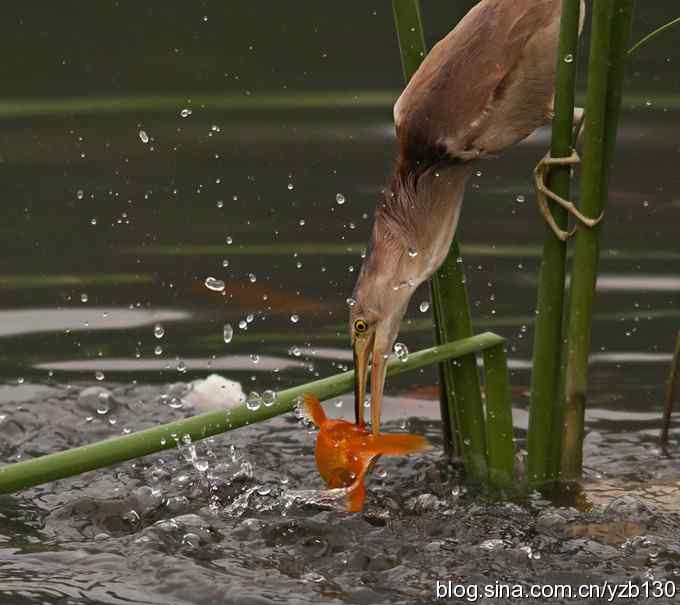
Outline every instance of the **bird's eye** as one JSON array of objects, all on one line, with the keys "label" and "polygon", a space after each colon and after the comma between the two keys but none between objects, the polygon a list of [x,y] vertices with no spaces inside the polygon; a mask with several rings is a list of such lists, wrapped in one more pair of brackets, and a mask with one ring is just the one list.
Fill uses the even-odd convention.
[{"label": "bird's eye", "polygon": [[365,320],[361,319],[357,319],[354,323],[354,330],[355,334],[362,334],[366,332],[368,328],[368,324]]}]

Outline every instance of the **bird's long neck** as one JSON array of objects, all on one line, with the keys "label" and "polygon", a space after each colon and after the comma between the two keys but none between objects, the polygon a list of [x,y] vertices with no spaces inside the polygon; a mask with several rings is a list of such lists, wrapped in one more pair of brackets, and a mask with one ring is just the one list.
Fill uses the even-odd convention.
[{"label": "bird's long neck", "polygon": [[382,256],[400,254],[411,260],[400,263],[396,267],[406,267],[406,273],[395,276],[396,282],[412,280],[416,286],[430,277],[443,261],[447,254],[455,233],[464,195],[465,185],[473,169],[473,164],[469,162],[463,163],[440,162],[422,169],[398,162],[383,202],[377,209],[372,241],[372,247],[381,248]]}]

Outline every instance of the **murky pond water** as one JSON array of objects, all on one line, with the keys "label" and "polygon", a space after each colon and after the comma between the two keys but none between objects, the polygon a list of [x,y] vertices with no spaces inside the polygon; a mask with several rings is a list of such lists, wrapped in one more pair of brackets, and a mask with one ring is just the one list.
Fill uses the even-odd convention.
[{"label": "murky pond water", "polygon": [[[401,81],[389,11],[384,3],[306,4],[305,19],[299,21],[276,4],[247,7],[148,3],[141,15],[132,4],[110,2],[69,17],[17,8],[22,25],[40,30],[34,53],[22,57],[41,79],[5,48],[14,87],[0,106],[4,211],[0,276],[0,462],[7,463],[103,439],[195,413],[183,386],[214,372],[241,383],[244,391],[286,388],[349,367],[345,303],[360,264],[375,201],[394,151],[390,107]],[[673,581],[680,591],[680,466],[656,448],[660,414],[675,336],[680,326],[680,250],[677,239],[680,187],[676,133],[680,127],[676,47],[664,39],[633,69],[605,233],[594,335],[586,449],[587,485],[580,501],[553,505],[535,495],[525,501],[497,502],[467,490],[441,460],[435,370],[428,369],[389,381],[385,411],[389,430],[425,433],[437,447],[425,456],[381,461],[372,476],[365,515],[346,514],[316,492],[322,487],[313,463],[313,436],[291,416],[106,470],[0,498],[0,601],[3,605],[101,603],[432,603],[438,580],[478,586],[500,582],[531,584]],[[543,231],[530,186],[530,170],[546,149],[549,134],[541,132],[503,158],[485,165],[469,187],[460,231],[476,330],[495,330],[509,341],[515,421],[520,450],[526,430],[535,289]],[[412,351],[431,344],[431,313],[418,308],[428,295],[424,288],[416,294],[400,339]],[[464,8],[440,5],[427,18],[432,39],[442,33]],[[668,1],[640,11],[639,33],[674,15]],[[328,405],[329,412],[350,416],[350,395]],[[4,23],[6,45],[19,35]],[[83,36],[64,41],[71,28]]]}]

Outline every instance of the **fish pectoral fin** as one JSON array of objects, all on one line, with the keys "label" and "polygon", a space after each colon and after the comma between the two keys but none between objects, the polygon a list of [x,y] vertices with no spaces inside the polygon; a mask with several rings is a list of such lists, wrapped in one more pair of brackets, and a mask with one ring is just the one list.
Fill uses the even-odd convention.
[{"label": "fish pectoral fin", "polygon": [[317,427],[321,427],[327,418],[319,400],[314,396],[310,394],[303,394],[302,411],[303,417],[310,422],[314,423]]},{"label": "fish pectoral fin", "polygon": [[394,456],[427,451],[433,448],[431,444],[425,437],[419,435],[405,434],[388,434],[382,433],[376,436],[372,436],[370,446],[375,453],[381,455]]}]

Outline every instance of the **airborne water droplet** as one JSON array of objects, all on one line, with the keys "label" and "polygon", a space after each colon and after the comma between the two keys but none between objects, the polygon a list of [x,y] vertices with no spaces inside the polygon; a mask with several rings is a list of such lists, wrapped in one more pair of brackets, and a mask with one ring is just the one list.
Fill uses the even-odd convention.
[{"label": "airborne water droplet", "polygon": [[223,339],[225,343],[226,344],[228,344],[232,341],[234,332],[233,328],[231,324],[228,323],[224,325],[223,332]]},{"label": "airborne water droplet", "polygon": [[300,319],[299,315],[295,314],[292,314],[290,317],[290,321],[293,323],[298,323]]},{"label": "airborne water droplet", "polygon": [[411,247],[408,249],[408,253],[409,257],[413,258],[419,255],[417,249]]},{"label": "airborne water droplet", "polygon": [[347,298],[346,300],[346,304],[350,307],[352,307],[356,306],[357,302],[354,298]]},{"label": "airborne water droplet", "polygon": [[567,54],[564,58],[564,62],[568,64],[572,63],[574,61],[574,57],[573,54]]},{"label": "airborne water droplet", "polygon": [[249,277],[249,281],[252,283],[255,283],[257,280],[257,278],[255,274],[254,273],[250,273],[248,277]]},{"label": "airborne water droplet", "polygon": [[262,403],[262,398],[259,393],[252,391],[248,396],[246,400],[246,406],[249,410],[253,411],[257,411],[261,407]]},{"label": "airborne water droplet", "polygon": [[336,203],[339,205],[343,205],[346,201],[346,200],[345,196],[341,193],[337,193],[336,196]]},{"label": "airborne water droplet", "polygon": [[205,286],[212,291],[221,292],[225,289],[225,285],[224,281],[217,279],[213,277],[208,277],[205,281]]},{"label": "airborne water droplet", "polygon": [[271,407],[275,403],[277,398],[277,394],[272,390],[267,389],[262,394],[262,401],[265,407]]},{"label": "airborne water droplet", "polygon": [[182,118],[186,118],[192,115],[192,110],[188,108],[185,108],[180,111],[180,115]]},{"label": "airborne water droplet", "polygon": [[163,338],[165,333],[164,328],[160,323],[154,325],[154,334],[155,338],[159,339]]},{"label": "airborne water droplet", "polygon": [[423,301],[422,303],[421,301],[419,308],[422,313],[424,313],[428,311],[430,309],[430,305],[429,301]]},{"label": "airborne water droplet", "polygon": [[394,346],[394,352],[396,356],[400,361],[405,362],[408,360],[409,353],[408,349],[405,344],[397,342]]},{"label": "airborne water droplet", "polygon": [[82,293],[80,297],[81,302],[83,303],[87,303],[88,301],[88,296],[86,293]]},{"label": "airborne water droplet", "polygon": [[144,130],[140,130],[139,133],[139,137],[141,141],[145,144],[147,144],[149,141],[150,140],[148,135],[146,131]]},{"label": "airborne water droplet", "polygon": [[104,373],[102,371],[98,371],[95,373],[95,377],[97,381],[103,381],[105,377]]}]

